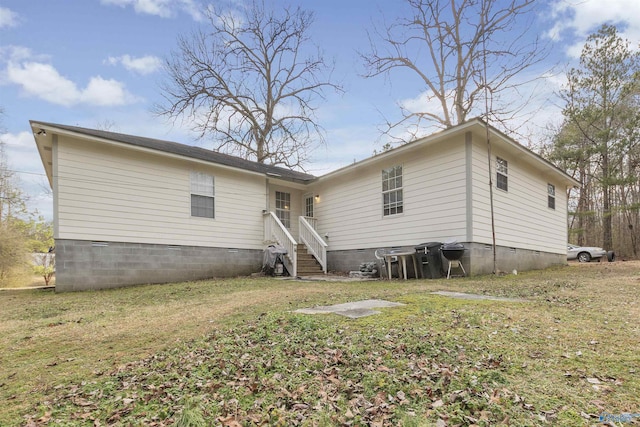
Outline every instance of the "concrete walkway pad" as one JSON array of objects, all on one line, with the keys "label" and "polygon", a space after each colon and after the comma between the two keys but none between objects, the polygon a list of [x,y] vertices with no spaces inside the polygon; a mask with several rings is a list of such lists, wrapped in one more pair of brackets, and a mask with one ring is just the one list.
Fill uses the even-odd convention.
[{"label": "concrete walkway pad", "polygon": [[332,313],[348,317],[353,319],[381,313],[373,308],[395,307],[404,305],[406,304],[374,299],[369,300],[365,300],[328,306],[318,306],[310,308],[306,308],[295,310],[294,313],[311,314],[317,314]]},{"label": "concrete walkway pad", "polygon": [[436,291],[430,293],[454,298],[466,299],[473,300],[489,300],[494,301],[517,302],[528,302],[528,300],[516,298],[499,297],[484,295],[463,293],[459,292],[443,291]]}]

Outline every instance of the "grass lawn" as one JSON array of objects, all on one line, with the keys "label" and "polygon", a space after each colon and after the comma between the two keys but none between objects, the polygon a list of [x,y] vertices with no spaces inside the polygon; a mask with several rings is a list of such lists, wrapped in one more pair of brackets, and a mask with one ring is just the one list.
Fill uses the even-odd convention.
[{"label": "grass lawn", "polygon": [[[1,291],[0,301],[0,425],[178,426],[303,425],[441,425],[597,425],[600,414],[640,414],[640,261],[584,264],[506,276],[431,280],[359,282],[315,282],[244,278],[149,286],[93,292],[55,294],[51,291]],[[354,320],[331,314],[310,316],[290,312],[298,308],[339,303],[377,297],[407,304],[402,307],[382,309],[382,314]],[[430,294],[436,289],[523,298],[528,302],[472,301]],[[640,417],[625,425],[640,424]]]}]

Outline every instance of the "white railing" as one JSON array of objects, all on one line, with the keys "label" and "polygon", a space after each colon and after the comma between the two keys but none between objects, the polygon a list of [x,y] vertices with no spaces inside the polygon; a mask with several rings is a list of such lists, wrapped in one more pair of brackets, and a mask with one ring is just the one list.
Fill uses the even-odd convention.
[{"label": "white railing", "polygon": [[284,247],[287,251],[287,257],[290,261],[291,267],[290,275],[294,277],[297,276],[297,243],[293,237],[275,214],[274,212],[269,212],[264,214],[264,219],[265,241],[271,241],[275,240],[278,244]]},{"label": "white railing", "polygon": [[308,218],[300,216],[299,219],[299,232],[301,241],[306,245],[308,251],[315,257],[322,267],[324,273],[327,274],[327,262],[326,249],[328,245],[316,231],[313,226],[309,223]]},{"label": "white railing", "polygon": [[317,230],[317,218],[306,216],[304,218],[314,230]]}]

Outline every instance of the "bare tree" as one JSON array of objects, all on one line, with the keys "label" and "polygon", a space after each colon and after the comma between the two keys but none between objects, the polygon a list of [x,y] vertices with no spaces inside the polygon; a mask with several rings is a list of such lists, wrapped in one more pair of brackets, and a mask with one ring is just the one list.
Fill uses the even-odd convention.
[{"label": "bare tree", "polygon": [[[365,78],[405,71],[417,78],[421,85],[420,90],[428,102],[438,105],[431,111],[415,111],[405,105],[400,105],[402,117],[399,121],[387,121],[385,132],[389,134],[400,127],[413,129],[409,137],[414,138],[424,124],[447,128],[463,122],[469,117],[485,113],[485,88],[490,96],[490,116],[487,120],[502,122],[518,113],[527,103],[522,94],[516,93],[520,86],[531,81],[523,81],[521,73],[543,60],[547,53],[539,44],[536,37],[529,37],[530,27],[527,17],[533,10],[536,0],[406,0],[412,15],[395,20],[382,31],[370,36],[371,53],[361,54],[367,68]],[[514,105],[513,98],[521,98],[522,104]],[[509,100],[499,98],[509,93]]]},{"label": "bare tree", "polygon": [[305,162],[310,149],[323,142],[322,130],[315,115],[316,108],[315,101],[324,98],[323,91],[327,89],[341,89],[326,77],[330,71],[319,50],[311,44],[307,34],[313,21],[313,13],[299,9],[284,8],[280,13],[267,9],[260,0],[256,0],[240,13],[222,12],[209,8],[207,12],[210,29],[198,31],[187,37],[179,37],[178,50],[164,63],[169,78],[162,88],[168,105],[159,107],[157,111],[174,119],[186,119],[201,139],[209,135],[215,139],[216,149],[263,163],[300,168]]}]

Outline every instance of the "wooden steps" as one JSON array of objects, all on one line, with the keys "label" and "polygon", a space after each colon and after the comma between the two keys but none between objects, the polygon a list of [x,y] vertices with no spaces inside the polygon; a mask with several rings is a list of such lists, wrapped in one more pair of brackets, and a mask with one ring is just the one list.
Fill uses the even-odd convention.
[{"label": "wooden steps", "polygon": [[320,265],[312,254],[308,253],[306,246],[303,244],[298,244],[297,249],[297,276],[311,276],[324,275],[324,273],[321,265]]}]

